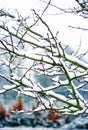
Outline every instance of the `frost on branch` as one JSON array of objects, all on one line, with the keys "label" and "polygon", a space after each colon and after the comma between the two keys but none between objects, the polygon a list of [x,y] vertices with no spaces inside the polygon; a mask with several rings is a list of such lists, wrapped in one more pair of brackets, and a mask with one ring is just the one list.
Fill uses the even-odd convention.
[{"label": "frost on branch", "polygon": [[[87,109],[88,105],[87,101],[84,95],[80,92],[83,92],[88,89],[87,87],[88,81],[88,64],[85,63],[81,60],[76,57],[77,56],[67,54],[66,51],[66,47],[55,37],[50,28],[44,20],[34,11],[35,15],[38,20],[36,23],[31,26],[27,24],[27,21],[20,21],[20,22],[15,20],[15,16],[13,19],[17,23],[16,27],[13,27],[8,24],[3,25],[3,24],[0,25],[0,29],[1,29],[3,33],[0,37],[0,67],[6,71],[5,73],[1,72],[0,75],[1,78],[6,80],[7,81],[7,85],[3,85],[0,91],[0,94],[5,92],[11,90],[18,92],[21,94],[32,97],[37,99],[39,103],[39,106],[33,111],[47,110],[54,109],[58,112],[61,113],[70,114],[87,113]],[[49,77],[52,83],[52,84],[44,86],[40,83],[41,82],[36,80],[34,76],[36,74],[42,77],[42,76]],[[46,37],[39,33],[35,31],[34,30],[34,26],[35,28],[37,22],[41,23],[42,26],[47,30],[47,34]],[[47,77],[45,82],[47,82],[48,78]]]}]

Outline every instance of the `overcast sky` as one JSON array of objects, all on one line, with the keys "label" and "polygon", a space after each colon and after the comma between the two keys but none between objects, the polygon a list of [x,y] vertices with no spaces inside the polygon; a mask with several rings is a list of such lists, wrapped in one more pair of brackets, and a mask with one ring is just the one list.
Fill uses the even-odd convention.
[{"label": "overcast sky", "polygon": [[[86,31],[79,30],[68,27],[69,25],[78,27],[87,28],[88,28],[88,20],[76,14],[71,14],[73,13],[67,14],[60,14],[61,12],[57,9],[53,7],[49,6],[43,17],[46,22],[50,27],[51,29],[55,34],[58,30],[59,32],[58,39],[62,42],[69,45],[76,50],[78,47],[80,43],[80,39],[82,44],[81,51],[83,52],[88,50],[88,32]],[[7,10],[14,11],[16,8],[20,13],[21,14],[25,16],[30,15],[31,15],[31,9],[35,9],[38,14],[41,15],[43,10],[45,9],[46,5],[47,4],[42,2],[39,0],[8,0],[0,0],[0,6],[1,10],[3,8]],[[74,1],[76,0],[52,0],[52,4],[53,4],[61,8],[65,8],[66,9],[70,7],[70,8],[78,5]],[[50,0],[44,0],[48,2]],[[39,30],[40,32],[43,30]]]}]

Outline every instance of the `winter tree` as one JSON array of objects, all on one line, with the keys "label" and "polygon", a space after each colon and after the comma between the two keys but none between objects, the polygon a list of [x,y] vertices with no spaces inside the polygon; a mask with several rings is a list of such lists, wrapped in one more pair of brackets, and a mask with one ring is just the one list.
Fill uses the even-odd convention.
[{"label": "winter tree", "polygon": [[[52,31],[50,27],[44,20],[42,16],[48,8],[50,6],[55,6],[50,2],[53,0],[49,0],[47,4],[45,1],[41,1],[45,3],[46,3],[46,7],[43,12],[41,16],[33,9],[32,12],[35,18],[34,23],[29,25],[30,21],[29,17],[23,18],[17,11],[16,15],[11,14],[2,9],[0,12],[1,21],[0,22],[0,28],[1,32],[0,39],[0,68],[6,70],[6,73],[2,73],[2,71],[0,71],[0,77],[8,82],[8,84],[6,85],[1,86],[0,93],[1,94],[6,92],[10,90],[16,91],[18,93],[34,98],[36,98],[39,103],[39,106],[33,111],[48,110],[53,109],[60,113],[67,114],[73,114],[75,115],[79,113],[87,113],[88,111],[88,103],[86,99],[82,93],[80,92],[88,91],[88,86],[87,88],[88,80],[88,64],[84,62],[83,57],[88,53],[86,52],[80,55],[77,53],[79,49],[79,47],[76,53],[72,52],[68,53],[69,49],[68,50],[68,46],[64,45],[57,37],[57,32],[55,36]],[[88,2],[86,1],[75,0],[78,4],[77,8],[70,9],[64,10],[66,9],[62,9],[60,10],[64,13],[75,13],[80,15],[84,18],[87,18],[88,10]],[[36,72],[38,76],[42,76],[49,77],[49,79],[52,83],[52,84],[45,86],[41,85],[41,83],[37,81],[36,80],[34,76]],[[41,33],[35,30],[36,26],[38,29],[42,27],[41,32]],[[83,29],[85,32],[85,29],[80,27],[75,27],[69,26],[72,28]],[[46,31],[44,35],[42,35],[42,30]],[[57,6],[54,7],[59,9],[60,8]],[[46,82],[48,82],[48,78],[46,78]]]}]

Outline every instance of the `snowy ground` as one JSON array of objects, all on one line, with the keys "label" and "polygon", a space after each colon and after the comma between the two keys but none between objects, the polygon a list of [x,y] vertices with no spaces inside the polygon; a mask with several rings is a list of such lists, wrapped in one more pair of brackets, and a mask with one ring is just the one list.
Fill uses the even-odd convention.
[{"label": "snowy ground", "polygon": [[26,128],[21,128],[23,127],[16,128],[12,128],[6,127],[8,128],[0,128],[0,130],[88,130],[86,129],[70,129],[63,127],[65,128],[30,128],[32,127]]}]

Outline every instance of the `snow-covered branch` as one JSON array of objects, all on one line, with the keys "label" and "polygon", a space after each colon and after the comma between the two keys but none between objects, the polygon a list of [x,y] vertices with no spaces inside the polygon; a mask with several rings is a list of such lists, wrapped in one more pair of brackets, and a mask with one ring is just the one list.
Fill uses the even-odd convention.
[{"label": "snow-covered branch", "polygon": [[[85,86],[88,82],[88,64],[77,58],[76,56],[67,54],[63,44],[55,37],[50,28],[48,24],[33,10],[39,22],[47,29],[47,33],[46,37],[31,29],[29,25],[27,24],[22,24],[19,30],[19,24],[16,25],[18,25],[17,30],[12,31],[10,30],[14,28],[1,25],[0,29],[6,33],[6,36],[0,38],[0,51],[1,49],[0,56],[0,66],[1,68],[6,70],[6,73],[2,74],[1,72],[0,77],[5,79],[8,83],[7,85],[3,85],[1,91],[0,89],[0,93],[4,93],[7,91],[12,90],[20,93],[21,94],[35,98],[39,101],[39,106],[34,111],[48,109],[54,109],[61,113],[76,114],[84,111],[87,112],[87,108],[88,104],[86,100],[82,94],[81,96],[80,90],[83,91],[85,90]],[[43,76],[48,77],[46,76],[50,77],[50,81],[52,82],[52,85],[48,85],[44,86],[39,82],[41,81],[36,80],[35,75],[37,72],[37,75],[41,77]],[[47,77],[46,82],[49,81]]]}]

